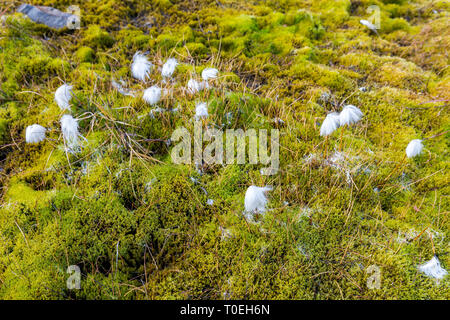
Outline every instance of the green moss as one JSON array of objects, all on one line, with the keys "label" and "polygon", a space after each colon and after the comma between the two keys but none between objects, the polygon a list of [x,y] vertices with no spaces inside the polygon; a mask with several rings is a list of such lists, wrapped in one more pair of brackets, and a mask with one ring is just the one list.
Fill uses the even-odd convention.
[{"label": "green moss", "polygon": [[160,47],[165,48],[170,48],[175,46],[183,39],[179,39],[176,35],[164,34],[160,34],[156,40],[156,41]]},{"label": "green moss", "polygon": [[115,42],[114,38],[110,35],[98,25],[90,25],[84,32],[84,36],[82,42],[84,44],[93,47],[101,47],[99,48],[111,47],[114,43]]},{"label": "green moss", "polygon": [[209,51],[205,46],[204,44],[200,43],[187,43],[185,47],[186,51],[186,53],[188,53],[193,56],[201,58],[201,57],[205,57],[206,55]]},{"label": "green moss", "polygon": [[80,62],[94,62],[95,60],[95,53],[93,49],[89,47],[82,47],[78,49],[76,53],[76,59]]},{"label": "green moss", "polygon": [[[267,1],[262,4],[204,1],[195,2],[126,0],[89,0],[79,3],[82,14],[81,30],[54,31],[7,10],[0,29],[0,298],[15,299],[449,299],[448,276],[438,284],[418,271],[416,267],[437,253],[444,269],[450,267],[450,256],[445,254],[450,234],[445,210],[449,207],[448,167],[449,129],[446,103],[449,87],[448,50],[448,4],[438,0],[431,7],[427,1],[303,1],[299,0]],[[209,117],[201,122],[204,127],[225,129],[280,129],[280,170],[273,176],[261,176],[261,165],[202,165],[175,165],[169,155],[175,143],[169,140],[174,130],[182,126],[193,133],[195,104],[207,100]],[[54,91],[64,82],[74,85],[70,114],[79,119],[80,151],[70,153],[65,149],[59,123],[62,112],[54,101]],[[327,112],[340,111],[345,103],[360,107],[364,115],[361,121],[349,127],[341,127],[325,139],[318,134]],[[257,224],[246,221],[243,215],[245,193],[249,185],[272,185],[266,215],[256,215]],[[135,51],[145,52],[154,66],[146,84],[133,78],[129,67]],[[219,69],[219,79],[209,80],[209,88],[193,95],[185,91],[188,78],[200,79],[205,66]],[[149,106],[141,98],[142,90],[154,84],[171,89],[156,106]],[[37,144],[24,144],[26,126],[37,123],[47,128],[47,139]],[[381,29],[376,34],[360,24],[359,19],[369,19],[368,7],[375,4],[381,9]],[[82,273],[81,290],[68,290],[66,285],[68,265],[78,265]],[[405,147],[413,139],[424,139],[424,153],[412,159],[405,159]],[[180,62],[172,78],[163,81],[159,70],[168,57],[174,57]],[[368,266],[380,266],[382,278],[381,289],[368,289]],[[67,0],[31,2],[66,10]],[[137,96],[125,96],[111,85],[112,77]]]},{"label": "green moss", "polygon": [[235,33],[240,35],[244,35],[258,30],[257,20],[254,16],[246,15],[240,15],[232,17],[228,17],[220,22],[219,26],[224,34]]},{"label": "green moss", "polygon": [[37,205],[39,206],[44,204],[46,201],[47,195],[46,197],[45,192],[40,191],[36,191],[31,188],[25,184],[20,182],[15,183],[12,180],[11,183],[6,194],[6,201],[14,203],[27,204],[32,206]]},{"label": "green moss", "polygon": [[372,55],[361,52],[351,52],[339,58],[340,63],[347,67],[356,67],[359,71],[367,73],[373,72],[376,66],[377,58]]},{"label": "green moss", "polygon": [[394,59],[390,58],[384,58],[380,60],[384,62],[374,75],[374,80],[384,84],[389,83],[390,85],[403,88],[408,87],[416,90],[425,89],[426,82],[429,81],[430,77],[434,77],[434,75],[430,73],[426,73],[414,64],[399,58]]},{"label": "green moss", "polygon": [[327,87],[333,90],[348,90],[352,85],[351,79],[349,79],[336,70],[334,70],[326,66],[322,65],[315,64],[308,62],[300,61],[300,62],[292,66],[289,71],[294,78],[301,79],[304,81],[308,81],[311,83],[316,83],[322,86]]},{"label": "green moss", "polygon": [[188,42],[192,42],[194,39],[194,35],[192,29],[188,26],[186,26],[174,31],[172,30],[165,33],[160,34],[156,39],[156,43],[163,49],[167,49],[172,48],[176,46],[181,46]]},{"label": "green moss", "polygon": [[402,18],[396,18],[394,19],[385,19],[383,22],[381,30],[383,32],[389,33],[398,30],[404,30],[408,31],[410,27],[409,23],[405,20]]},{"label": "green moss", "polygon": [[161,9],[167,9],[173,5],[171,1],[169,0],[157,0],[156,3]]}]

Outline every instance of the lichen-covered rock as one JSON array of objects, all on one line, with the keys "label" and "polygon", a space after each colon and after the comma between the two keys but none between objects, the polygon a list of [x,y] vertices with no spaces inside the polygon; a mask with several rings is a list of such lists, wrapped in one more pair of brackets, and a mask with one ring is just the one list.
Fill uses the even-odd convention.
[{"label": "lichen-covered rock", "polygon": [[62,12],[54,8],[45,6],[35,6],[28,4],[22,4],[16,11],[26,15],[32,20],[37,23],[44,24],[51,28],[58,29],[68,28],[72,28],[76,27],[79,21],[79,17],[70,13]]}]

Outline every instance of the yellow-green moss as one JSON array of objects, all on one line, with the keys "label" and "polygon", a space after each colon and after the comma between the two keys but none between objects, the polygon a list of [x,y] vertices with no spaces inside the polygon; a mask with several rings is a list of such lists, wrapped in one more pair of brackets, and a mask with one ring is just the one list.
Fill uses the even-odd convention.
[{"label": "yellow-green moss", "polygon": [[95,53],[93,49],[89,47],[82,47],[78,49],[76,53],[76,59],[80,62],[94,62],[95,58]]},{"label": "yellow-green moss", "polygon": [[[449,122],[446,102],[449,88],[448,48],[448,3],[421,1],[282,0],[255,4],[236,1],[196,1],[90,0],[77,3],[81,10],[81,29],[53,31],[9,10],[0,27],[0,299],[449,299],[448,276],[438,284],[417,271],[417,266],[438,253],[443,268],[450,268],[450,255],[445,255],[450,234],[448,218]],[[170,158],[172,132],[182,125],[192,132],[195,103],[208,100],[209,117],[204,126],[228,128],[280,129],[280,171],[274,176],[261,176],[259,165],[203,166],[202,175],[194,165],[174,165]],[[70,113],[79,120],[82,143],[78,153],[66,152],[59,127],[61,111],[54,101],[54,92],[63,82],[72,84],[74,92]],[[319,128],[328,112],[341,110],[344,104],[357,105],[365,115],[357,125],[340,128],[326,139],[319,136]],[[266,216],[257,216],[258,224],[248,223],[243,216],[245,190],[251,185],[273,185]],[[174,90],[157,105],[167,110],[150,116],[151,108],[141,100],[142,90],[154,83]],[[130,75],[130,64],[135,51],[145,52],[154,66],[148,83],[139,82]],[[210,82],[210,88],[192,96],[184,89],[189,78],[200,80],[204,67],[219,68],[219,78]],[[36,144],[24,144],[25,128],[35,122],[48,128],[46,141]],[[368,6],[375,4],[381,9],[381,28],[376,34],[358,22],[369,17]],[[69,290],[66,286],[68,265],[77,264],[82,270],[82,290]],[[424,152],[414,159],[405,159],[405,147],[411,139],[424,139]],[[381,289],[372,290],[367,287],[369,265],[378,265],[382,273]],[[172,78],[163,83],[159,68],[171,56],[180,62]],[[137,97],[124,96],[110,85],[113,78],[135,93]],[[66,10],[66,1],[35,0],[30,2]],[[403,241],[403,234],[425,231],[413,241]],[[341,160],[332,166],[331,155],[341,154]]]},{"label": "yellow-green moss", "polygon": [[84,37],[83,38],[82,43],[90,46],[103,48],[105,47],[109,47],[113,45],[115,41],[113,37],[110,35],[104,30],[102,30],[100,26],[96,25],[90,25],[84,33]]}]

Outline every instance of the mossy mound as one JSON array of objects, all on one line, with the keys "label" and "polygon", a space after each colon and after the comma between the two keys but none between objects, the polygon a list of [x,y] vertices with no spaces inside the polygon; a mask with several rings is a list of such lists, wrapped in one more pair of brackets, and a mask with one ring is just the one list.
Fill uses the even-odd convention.
[{"label": "mossy mound", "polygon": [[[70,2],[80,7],[81,29],[55,31],[33,23],[10,7],[0,22],[0,298],[9,299],[450,299],[449,276],[437,282],[418,271],[418,266],[437,254],[443,267],[450,270],[448,184],[450,135],[448,99],[450,72],[446,52],[450,51],[449,3],[445,1],[309,0],[266,1],[262,4],[231,0],[213,1],[88,0]],[[202,121],[203,129],[280,129],[280,169],[274,176],[261,175],[262,164],[176,165],[171,161],[172,131],[182,126],[193,134],[195,105],[207,100],[209,116]],[[346,103],[358,106],[365,115],[357,125],[339,128],[325,140],[318,131],[327,113],[341,110]],[[267,213],[250,224],[243,215],[245,191],[251,185],[273,185]],[[59,123],[62,114],[70,113],[79,120],[80,133],[86,138],[79,152],[66,152]],[[133,78],[129,69],[136,50],[145,53],[154,66],[146,84]],[[220,72],[207,89],[193,95],[185,87],[190,78],[200,80],[205,67],[216,67]],[[70,111],[62,111],[55,102],[54,91],[65,82],[74,85]],[[47,128],[47,139],[39,144],[25,144],[25,128],[35,122]],[[158,109],[143,102],[142,90],[156,83],[164,89]],[[81,272],[81,290],[67,288],[67,267],[77,265]],[[405,158],[405,148],[411,139],[424,139],[424,152],[413,159]],[[163,79],[160,70],[165,60],[174,56],[179,62],[171,79]],[[373,32],[358,21],[368,18],[379,8],[380,28]],[[32,4],[50,5],[65,12],[67,1],[36,1]],[[368,286],[373,270],[381,272],[380,288]]]}]

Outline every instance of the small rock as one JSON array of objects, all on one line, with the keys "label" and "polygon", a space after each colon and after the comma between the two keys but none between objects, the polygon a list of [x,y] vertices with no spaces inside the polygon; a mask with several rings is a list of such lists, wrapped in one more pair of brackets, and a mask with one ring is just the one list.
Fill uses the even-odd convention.
[{"label": "small rock", "polygon": [[71,28],[72,26],[76,26],[79,21],[79,17],[75,15],[69,13],[63,12],[51,7],[43,6],[35,6],[27,4],[22,4],[16,11],[26,15],[34,22],[46,25],[51,28],[56,29],[62,29],[65,27]]}]

